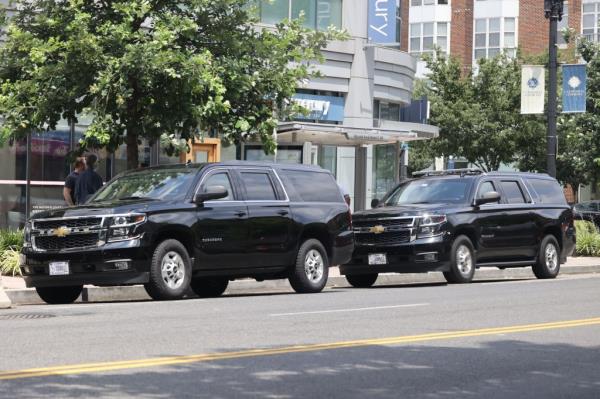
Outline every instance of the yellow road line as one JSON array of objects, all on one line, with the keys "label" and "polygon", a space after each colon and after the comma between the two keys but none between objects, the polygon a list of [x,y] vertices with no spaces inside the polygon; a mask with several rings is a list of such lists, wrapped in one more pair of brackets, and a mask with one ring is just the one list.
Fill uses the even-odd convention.
[{"label": "yellow road line", "polygon": [[544,323],[468,330],[439,333],[434,333],[373,339],[368,339],[318,344],[292,346],[272,349],[258,349],[228,352],[154,358],[136,360],[92,363],[29,369],[5,372],[0,372],[0,380],[7,380],[59,375],[64,375],[111,371],[193,363],[220,360],[285,354],[377,345],[393,345],[480,336],[527,332],[587,326],[600,325],[600,317],[594,318]]}]

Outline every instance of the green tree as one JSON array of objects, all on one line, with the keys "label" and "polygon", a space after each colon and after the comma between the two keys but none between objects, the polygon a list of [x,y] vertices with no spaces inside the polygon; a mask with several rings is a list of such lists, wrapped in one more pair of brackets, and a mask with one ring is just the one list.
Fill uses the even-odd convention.
[{"label": "green tree", "polygon": [[538,116],[520,115],[520,59],[500,55],[494,58],[480,60],[477,73],[472,70],[466,70],[454,56],[449,58],[440,51],[434,56],[426,57],[427,66],[430,72],[427,78],[429,82],[427,89],[429,99],[431,103],[431,123],[440,128],[440,136],[431,142],[430,150],[439,155],[451,155],[463,157],[485,171],[497,170],[502,163],[513,163],[525,155],[521,143],[531,143],[533,139],[539,137],[544,122]]},{"label": "green tree", "polygon": [[344,38],[339,31],[316,32],[303,27],[301,21],[285,21],[271,30],[256,27],[250,0],[16,0],[17,12],[6,25],[6,42],[0,50],[0,113],[4,119],[0,134],[0,140],[24,137],[28,132],[54,129],[59,119],[76,120],[80,114],[90,115],[92,121],[81,143],[81,151],[93,147],[105,147],[111,152],[123,143],[127,144],[127,168],[138,167],[138,141],[145,137],[152,142],[160,139],[174,149],[177,144],[214,130],[219,132],[230,143],[256,139],[261,140],[267,153],[275,149],[272,133],[278,118],[299,110],[290,100],[299,82],[313,75],[310,61],[322,61],[320,50],[330,40]]}]

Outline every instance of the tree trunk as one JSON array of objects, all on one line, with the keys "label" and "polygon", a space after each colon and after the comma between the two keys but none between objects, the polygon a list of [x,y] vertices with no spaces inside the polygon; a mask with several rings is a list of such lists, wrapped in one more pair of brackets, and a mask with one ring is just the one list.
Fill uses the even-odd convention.
[{"label": "tree trunk", "polygon": [[126,138],[127,152],[127,170],[136,169],[139,167],[139,163],[138,156],[139,158],[138,149],[138,145],[137,141],[138,137],[137,127],[130,126],[127,130]]}]

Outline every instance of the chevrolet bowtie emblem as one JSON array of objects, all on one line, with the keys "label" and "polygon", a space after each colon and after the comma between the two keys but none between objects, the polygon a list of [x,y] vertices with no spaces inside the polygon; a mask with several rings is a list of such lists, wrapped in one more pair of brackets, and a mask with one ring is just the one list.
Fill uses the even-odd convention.
[{"label": "chevrolet bowtie emblem", "polygon": [[68,228],[64,226],[62,226],[54,230],[53,235],[57,237],[64,237],[70,234],[71,230]]},{"label": "chevrolet bowtie emblem", "polygon": [[371,227],[370,230],[371,233],[378,234],[382,233],[386,230],[385,229],[383,226],[379,225],[373,227]]}]

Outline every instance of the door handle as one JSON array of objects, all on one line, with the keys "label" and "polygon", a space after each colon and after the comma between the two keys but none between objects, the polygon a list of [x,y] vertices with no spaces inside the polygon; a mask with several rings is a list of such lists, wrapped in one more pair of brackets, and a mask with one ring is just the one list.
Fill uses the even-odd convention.
[{"label": "door handle", "polygon": [[238,217],[242,217],[246,215],[246,212],[244,211],[237,211],[233,214]]},{"label": "door handle", "polygon": [[279,215],[284,216],[289,214],[290,213],[286,210],[280,210],[276,213]]}]

